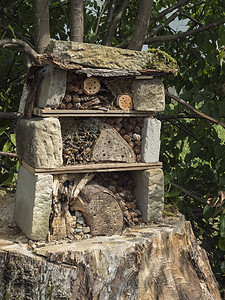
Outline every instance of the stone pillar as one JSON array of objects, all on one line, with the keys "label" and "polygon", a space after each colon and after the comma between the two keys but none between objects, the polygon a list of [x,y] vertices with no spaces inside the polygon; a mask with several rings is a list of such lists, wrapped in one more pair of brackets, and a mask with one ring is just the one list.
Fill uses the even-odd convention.
[{"label": "stone pillar", "polygon": [[17,224],[27,237],[34,240],[41,240],[46,239],[48,233],[49,227],[49,219],[51,211],[52,201],[53,177],[52,175],[34,175],[30,173],[27,169],[20,165],[18,177],[16,196],[15,213],[15,220]]},{"label": "stone pillar", "polygon": [[31,166],[35,168],[54,168],[59,167],[63,164],[62,153],[62,147],[61,126],[59,120],[55,118],[34,118],[29,120],[27,119],[22,119],[18,120],[17,125],[16,132],[17,154],[19,159],[23,160]]},{"label": "stone pillar", "polygon": [[160,148],[160,138],[161,122],[158,120],[154,118],[145,118],[144,121],[144,125],[142,131],[142,141],[141,150],[142,162],[149,163],[159,162]]},{"label": "stone pillar", "polygon": [[164,203],[164,178],[162,169],[150,169],[152,170],[141,171],[137,171],[133,172],[133,176],[135,181],[136,186],[135,190],[135,194],[137,201],[138,207],[142,214],[142,218],[143,222],[149,222],[151,221],[158,222],[161,220],[163,211]]}]

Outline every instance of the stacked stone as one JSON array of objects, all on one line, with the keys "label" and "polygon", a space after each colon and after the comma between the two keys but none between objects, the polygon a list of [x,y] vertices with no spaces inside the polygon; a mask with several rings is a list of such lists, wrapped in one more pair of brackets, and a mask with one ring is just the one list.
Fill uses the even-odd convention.
[{"label": "stacked stone", "polygon": [[[47,237],[49,230],[49,220],[52,208],[52,195],[54,195],[54,179],[50,169],[61,167],[63,165],[61,124],[58,118],[47,118],[35,117],[30,119],[19,119],[17,126],[17,152],[18,156],[25,164],[20,166],[18,179],[15,212],[15,219],[18,225],[21,229],[30,239],[37,240],[41,240]],[[133,171],[132,174],[136,184],[135,193],[138,207],[141,212],[143,222],[160,221],[162,217],[164,188],[162,168],[139,171]],[[49,109],[58,108],[64,97],[66,92],[66,85],[67,71],[58,67],[48,66],[41,71],[39,83],[36,92],[35,106],[40,108],[49,107]],[[133,106],[135,111],[156,113],[164,110],[165,102],[164,86],[159,79],[151,78],[146,78],[146,76],[139,76],[138,80],[133,75],[133,82],[131,88],[133,92]],[[159,161],[160,141],[160,133],[161,125],[160,121],[153,117],[145,117],[141,135],[141,158],[143,163],[154,163]],[[86,45],[77,43],[65,42],[52,43],[52,57],[57,56],[59,61],[65,62],[65,56],[68,60],[67,65],[70,64],[70,67],[76,63],[82,64],[80,60],[83,61],[83,65],[94,68],[106,68],[107,62],[104,65],[100,59],[99,65],[95,65],[96,60],[92,61],[89,58],[89,52],[86,53],[86,58],[80,59],[80,54],[76,52],[76,47]],[[114,63],[112,68],[116,68],[116,62],[119,61],[117,68],[128,70],[146,69],[152,56],[150,55],[143,56],[141,52],[132,51],[120,50],[120,58],[118,54],[112,55]],[[19,110],[23,113],[26,102],[28,91],[24,88]],[[108,47],[90,45],[92,51],[109,48],[111,54],[119,50]],[[33,169],[49,169],[49,175],[32,172]],[[74,227],[74,233],[78,234],[82,232],[84,223]],[[141,61],[137,68],[138,59]],[[120,65],[125,60],[123,67]],[[68,56],[73,52],[72,57]],[[169,67],[165,66],[168,72]],[[108,65],[109,70],[112,67]],[[172,72],[175,70],[171,68]]]}]

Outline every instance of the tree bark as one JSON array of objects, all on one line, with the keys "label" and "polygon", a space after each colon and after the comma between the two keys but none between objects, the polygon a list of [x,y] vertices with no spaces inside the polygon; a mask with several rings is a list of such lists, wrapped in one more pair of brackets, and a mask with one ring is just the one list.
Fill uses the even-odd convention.
[{"label": "tree bark", "polygon": [[49,0],[34,0],[32,1],[33,5],[33,16],[34,20],[33,24],[34,28],[34,40],[35,50],[39,53],[43,53],[44,48],[49,44],[50,40],[50,36],[49,17]]},{"label": "tree bark", "polygon": [[[125,1],[121,1],[121,4],[116,15],[113,20],[109,23],[107,25],[106,31],[107,29],[107,31],[104,39],[102,44],[105,45],[111,45],[112,39],[114,34],[116,30],[117,25],[121,19],[124,12],[128,6],[130,1],[131,0],[123,0]],[[114,6],[112,6],[113,11],[114,10]]]},{"label": "tree bark", "polygon": [[71,41],[79,42],[83,42],[83,1],[79,0],[71,0],[70,3],[70,18],[71,28],[70,37]]},{"label": "tree bark", "polygon": [[141,50],[144,41],[146,36],[149,24],[151,14],[152,10],[153,0],[141,0],[139,6],[139,8],[137,17],[134,30],[132,34],[131,38],[128,44],[128,48],[134,50]]},{"label": "tree bark", "polygon": [[[35,300],[58,299],[74,300],[99,299],[109,300],[113,299],[134,300],[178,300],[182,299],[197,300],[221,300],[218,285],[211,270],[206,252],[200,247],[193,234],[190,223],[176,219],[169,219],[164,223],[132,228],[121,236],[99,237],[77,242],[60,241],[60,243],[29,242],[11,228],[0,232],[0,299],[18,299]],[[11,231],[11,236],[6,234]]]}]

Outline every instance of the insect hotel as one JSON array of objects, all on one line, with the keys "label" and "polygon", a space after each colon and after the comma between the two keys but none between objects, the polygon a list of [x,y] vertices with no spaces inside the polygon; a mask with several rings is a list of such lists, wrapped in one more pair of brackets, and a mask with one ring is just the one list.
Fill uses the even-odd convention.
[{"label": "insect hotel", "polygon": [[23,115],[18,121],[16,130],[17,142],[17,153],[21,163],[19,171],[16,198],[15,221],[28,238],[38,241],[48,239],[49,241],[63,239],[79,240],[104,235],[120,235],[126,227],[133,226],[149,222],[159,222],[162,216],[164,187],[162,165],[159,161],[161,122],[155,118],[155,114],[164,110],[165,102],[164,86],[159,78],[178,72],[174,61],[163,52],[155,50],[147,53],[82,43],[57,41],[51,43],[45,53],[39,57],[44,66],[31,67],[24,87],[19,110]]}]

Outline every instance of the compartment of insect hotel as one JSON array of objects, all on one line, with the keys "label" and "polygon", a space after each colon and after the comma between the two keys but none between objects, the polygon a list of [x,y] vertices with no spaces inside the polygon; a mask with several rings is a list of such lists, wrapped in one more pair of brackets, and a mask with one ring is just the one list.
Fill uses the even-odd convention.
[{"label": "compartment of insect hotel", "polygon": [[[86,239],[98,235],[122,234],[125,228],[153,221],[157,222],[162,218],[163,204],[163,176],[162,165],[159,161],[161,122],[155,118],[155,113],[163,110],[165,105],[164,86],[159,76],[176,72],[170,65],[160,65],[159,71],[154,64],[154,54],[131,51],[107,47],[107,56],[104,47],[87,44],[53,42],[49,53],[42,55],[41,59],[45,66],[31,68],[24,87],[19,110],[23,117],[18,120],[16,132],[17,140],[17,154],[21,162],[18,178],[15,215],[16,223],[28,237],[34,240],[50,239],[55,240],[66,238],[74,240]],[[71,52],[61,52],[64,45],[72,49]]]}]

